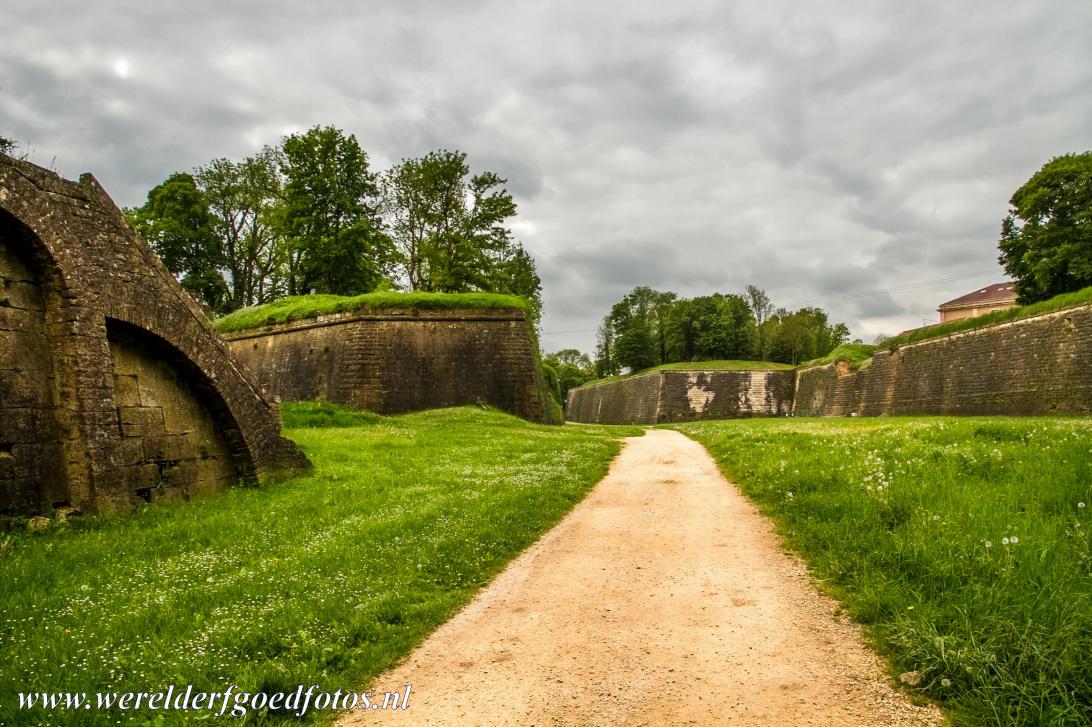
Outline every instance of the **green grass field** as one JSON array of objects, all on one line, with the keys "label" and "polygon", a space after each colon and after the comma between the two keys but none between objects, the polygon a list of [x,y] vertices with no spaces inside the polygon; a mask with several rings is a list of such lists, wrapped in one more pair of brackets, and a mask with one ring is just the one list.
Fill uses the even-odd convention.
[{"label": "green grass field", "polygon": [[941,702],[956,725],[1092,725],[1092,453],[1092,423],[1088,419],[998,418],[887,418],[863,420],[766,420],[702,422],[674,427],[704,443],[730,478],[776,522],[787,545],[806,559],[818,580],[838,598],[850,615],[865,624],[878,646],[892,661],[896,672],[917,671],[922,679],[916,691]]},{"label": "green grass field", "polygon": [[[330,691],[362,688],[461,606],[515,555],[545,532],[604,475],[621,437],[640,430],[584,426],[542,427],[493,411],[465,408],[383,418],[318,403],[286,407],[286,435],[297,441],[316,465],[313,474],[256,488],[237,488],[184,504],[151,506],[125,517],[86,517],[38,534],[20,531],[0,535],[0,724],[114,724],[130,715],[98,712],[18,712],[14,692],[160,690],[171,684],[218,692],[230,684],[247,691],[278,691],[315,683]],[[168,725],[181,722],[181,713],[160,713]]]}]

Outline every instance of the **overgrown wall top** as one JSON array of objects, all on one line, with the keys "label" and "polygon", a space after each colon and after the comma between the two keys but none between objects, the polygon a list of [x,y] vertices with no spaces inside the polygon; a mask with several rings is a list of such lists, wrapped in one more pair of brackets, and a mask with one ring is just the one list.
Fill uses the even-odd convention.
[{"label": "overgrown wall top", "polygon": [[490,405],[532,421],[551,421],[551,412],[544,404],[544,392],[529,324],[522,309],[442,310],[438,309],[346,312],[227,335],[235,355],[250,369],[268,393],[284,401],[326,400],[388,415],[430,408],[479,404]]}]

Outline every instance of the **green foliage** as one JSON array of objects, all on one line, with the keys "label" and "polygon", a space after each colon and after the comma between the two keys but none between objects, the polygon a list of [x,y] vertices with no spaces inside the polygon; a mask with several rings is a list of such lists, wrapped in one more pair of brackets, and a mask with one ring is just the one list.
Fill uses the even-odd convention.
[{"label": "green foliage", "polygon": [[667,361],[683,361],[749,358],[756,350],[757,332],[754,318],[742,296],[716,294],[680,300],[672,305],[667,316],[666,332],[667,342]]},{"label": "green foliage", "polygon": [[330,126],[284,137],[279,147],[267,147],[240,162],[218,158],[188,174],[175,174],[150,192],[148,204],[125,212],[186,287],[195,292],[218,315],[292,295],[321,294],[350,295],[408,287],[421,292],[477,292],[513,295],[526,298],[528,315],[537,326],[542,313],[541,282],[533,259],[505,225],[516,213],[516,204],[499,176],[489,171],[471,175],[463,152],[439,151],[403,162],[381,177],[370,170],[368,157],[354,136]]},{"label": "green foliage", "polygon": [[0,136],[0,154],[11,155],[15,150],[17,145],[13,140]]},{"label": "green foliage", "polygon": [[563,405],[566,400],[568,391],[582,385],[586,382],[595,378],[595,367],[587,355],[575,349],[564,349],[553,354],[549,354],[544,357],[544,362],[552,367],[557,375],[560,400]]},{"label": "green foliage", "polygon": [[[124,517],[84,517],[39,533],[17,532],[7,535],[0,560],[0,723],[56,722],[64,713],[20,712],[13,691],[138,691],[190,684],[198,691],[222,691],[228,684],[249,692],[315,684],[326,690],[363,688],[471,599],[505,564],[555,524],[602,477],[619,446],[615,438],[640,432],[633,428],[539,426],[493,411],[465,407],[382,419],[370,425],[287,429],[316,465],[311,474],[258,488],[236,488],[185,503],[156,505]],[[154,712],[122,713],[90,710],[69,721],[91,727],[156,716]],[[325,722],[332,715],[314,712],[304,722]],[[289,422],[308,410],[285,407]]]},{"label": "green foliage", "polygon": [[917,671],[923,679],[916,690],[940,702],[957,725],[1086,725],[1092,722],[1092,462],[1092,429],[1086,419],[976,418],[850,420],[769,420],[702,422],[674,427],[704,443],[730,478],[775,521],[786,544],[806,559],[813,573],[869,631],[893,662],[894,672]]},{"label": "green foliage", "polygon": [[283,206],[280,219],[289,241],[288,293],[293,295],[312,293],[354,295],[372,291],[386,273],[393,258],[393,249],[388,238],[382,233],[376,205],[377,177],[369,171],[368,159],[355,137],[333,127],[315,127],[304,133],[289,135],[283,139],[280,169],[284,176]]},{"label": "green foliage", "polygon": [[454,294],[386,291],[369,293],[351,297],[319,294],[304,296],[290,296],[265,305],[242,309],[214,321],[216,329],[226,333],[323,315],[367,309],[383,309],[406,308],[414,309],[501,308],[528,309],[528,302],[513,296],[485,293],[472,293]]},{"label": "green foliage", "polygon": [[216,235],[219,257],[226,272],[224,284],[226,302],[219,310],[235,310],[242,307],[264,303],[284,295],[286,291],[284,268],[287,257],[287,244],[283,230],[278,227],[283,184],[279,171],[282,155],[279,149],[265,147],[257,154],[237,163],[223,158],[214,160],[195,170],[195,179],[204,196]]},{"label": "green foliage", "polygon": [[766,322],[771,340],[771,359],[797,365],[802,361],[822,357],[848,340],[849,336],[848,328],[843,324],[831,325],[826,313],[819,308],[806,307],[792,313],[781,309]]},{"label": "green foliage", "polygon": [[1073,291],[1092,285],[1092,151],[1079,154],[1069,154],[1052,159],[1015,192],[1010,200],[1011,210],[1003,222],[999,247],[1001,251],[1000,261],[1008,274],[1014,278],[1020,302],[1025,304],[1045,300],[1059,294]]},{"label": "green foliage", "polygon": [[215,221],[208,209],[208,199],[189,173],[176,173],[149,191],[146,203],[138,208],[125,210],[126,217],[135,230],[152,246],[169,271],[188,280],[187,288],[201,294],[206,304],[215,311],[222,305],[224,288],[213,281],[224,261],[215,232]]},{"label": "green foliage", "polygon": [[754,359],[761,352],[768,352],[770,360],[796,365],[802,360],[823,356],[848,339],[849,333],[845,324],[831,324],[825,312],[817,308],[803,308],[795,312],[774,309],[764,291],[749,285],[745,296],[718,293],[687,299],[679,299],[675,293],[655,291],[647,287],[637,287],[612,307],[598,330],[595,369],[599,378],[620,374],[621,370],[640,371],[662,364],[707,359]]},{"label": "green foliage", "polygon": [[518,212],[513,198],[503,186],[507,181],[491,171],[471,175],[464,152],[437,150],[415,159],[405,159],[382,176],[382,213],[387,228],[398,253],[398,263],[403,277],[413,290],[440,292],[486,291],[519,295],[530,301],[532,318],[538,322],[541,310],[541,283],[532,258],[513,239],[507,223]]},{"label": "green foliage", "polygon": [[612,307],[609,316],[613,339],[610,345],[616,366],[639,370],[665,362],[667,353],[666,331],[668,314],[676,297],[674,293],[662,293],[645,286],[635,288]]}]

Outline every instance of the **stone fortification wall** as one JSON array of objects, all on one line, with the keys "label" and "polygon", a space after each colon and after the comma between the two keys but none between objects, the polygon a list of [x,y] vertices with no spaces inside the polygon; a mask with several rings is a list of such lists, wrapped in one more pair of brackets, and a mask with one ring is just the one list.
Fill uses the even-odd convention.
[{"label": "stone fortification wall", "polygon": [[791,411],[794,377],[793,371],[690,371],[666,370],[578,388],[570,391],[566,409],[566,419],[577,422],[650,424],[708,419],[785,415]]},{"label": "stone fortification wall", "polygon": [[1087,413],[1092,410],[1092,306],[1084,306],[902,346],[893,351],[877,351],[869,367],[853,372],[845,362],[800,370],[797,376],[794,413],[799,416],[862,416],[936,414],[982,415],[1034,415],[1058,413]]},{"label": "stone fortification wall", "polygon": [[325,400],[385,414],[461,405],[488,404],[532,421],[551,421],[553,417],[544,403],[542,379],[537,367],[531,329],[523,311],[516,309],[457,310],[453,309],[407,309],[342,313],[227,334],[236,357],[251,370],[266,392],[284,401]]}]

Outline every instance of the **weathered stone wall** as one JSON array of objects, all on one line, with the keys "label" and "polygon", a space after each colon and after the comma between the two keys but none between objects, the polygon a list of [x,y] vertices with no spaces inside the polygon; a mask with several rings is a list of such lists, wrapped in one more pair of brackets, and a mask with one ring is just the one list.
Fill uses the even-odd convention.
[{"label": "weathered stone wall", "polygon": [[794,380],[794,371],[688,371],[666,370],[570,390],[567,403],[566,419],[579,422],[650,424],[708,419],[785,415],[791,411]]},{"label": "weathered stone wall", "polygon": [[279,416],[235,361],[202,312],[133,229],[90,174],[73,183],[33,165],[0,155],[0,382],[0,516],[49,511],[50,507],[70,505],[85,511],[126,509],[143,500],[183,496],[238,480],[255,481],[274,471],[307,465],[296,447],[279,436]]},{"label": "weathered stone wall", "polygon": [[657,424],[660,398],[661,377],[659,373],[651,373],[620,380],[577,388],[569,391],[566,404],[566,420],[575,422],[627,424]]},{"label": "weathered stone wall", "polygon": [[855,373],[844,363],[801,370],[797,377],[794,412],[798,416],[865,416],[935,414],[990,415],[1033,415],[1057,413],[1089,413],[1092,409],[1092,306],[1085,306],[903,346],[892,352],[878,351],[869,367]]},{"label": "weathered stone wall", "polygon": [[227,335],[236,357],[251,371],[267,393],[284,401],[326,400],[387,415],[432,408],[484,403],[533,421],[549,421],[550,415],[543,403],[543,386],[535,361],[531,330],[522,310],[512,309],[449,310],[421,309],[342,313]]}]

